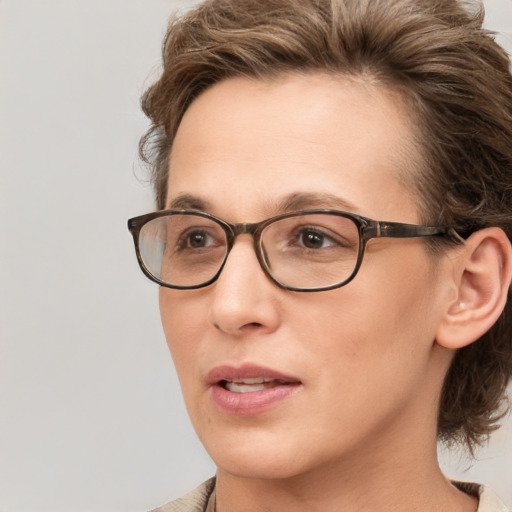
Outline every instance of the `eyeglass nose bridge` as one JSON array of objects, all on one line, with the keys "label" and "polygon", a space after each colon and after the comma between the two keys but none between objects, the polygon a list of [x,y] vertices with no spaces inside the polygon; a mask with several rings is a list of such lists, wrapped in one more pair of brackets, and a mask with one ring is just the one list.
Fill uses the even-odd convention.
[{"label": "eyeglass nose bridge", "polygon": [[253,238],[256,237],[256,234],[262,223],[237,223],[235,224],[228,224],[231,229],[233,237],[234,238],[240,235],[245,234],[250,234]]},{"label": "eyeglass nose bridge", "polygon": [[261,268],[270,279],[281,286],[284,286],[271,274],[268,260],[260,241],[261,232],[268,223],[268,221],[261,221],[263,222],[251,223],[225,223],[225,225],[229,227],[228,246],[223,263],[217,274],[217,278],[222,271],[226,263],[235,242],[237,236],[246,234],[251,236],[253,240],[253,245],[256,256]]},{"label": "eyeglass nose bridge", "polygon": [[253,238],[254,248],[259,261],[266,272],[268,272],[266,259],[264,254],[261,254],[260,241],[260,236],[263,229],[267,224],[267,220],[262,222],[254,223],[224,223],[229,229],[227,233],[228,235],[228,248],[226,258],[226,260],[235,242],[236,237],[245,234],[249,235]]}]

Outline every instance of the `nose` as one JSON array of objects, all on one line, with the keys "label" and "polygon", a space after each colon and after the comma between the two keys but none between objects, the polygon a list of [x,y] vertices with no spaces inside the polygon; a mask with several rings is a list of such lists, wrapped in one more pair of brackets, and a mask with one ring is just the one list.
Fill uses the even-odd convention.
[{"label": "nose", "polygon": [[260,265],[255,252],[252,237],[248,235],[240,235],[236,240],[219,277],[213,285],[213,299],[211,305],[209,317],[210,322],[216,329],[233,336],[240,336],[252,333],[268,334],[276,330],[280,322],[279,305],[278,295],[284,292],[276,286],[264,272]]}]

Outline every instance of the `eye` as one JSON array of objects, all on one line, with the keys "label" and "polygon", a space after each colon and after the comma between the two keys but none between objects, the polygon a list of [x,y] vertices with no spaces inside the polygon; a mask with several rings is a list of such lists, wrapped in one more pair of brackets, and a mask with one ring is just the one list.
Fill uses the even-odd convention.
[{"label": "eye", "polygon": [[296,236],[296,240],[298,244],[306,248],[311,249],[320,249],[333,246],[338,245],[334,240],[319,229],[310,227],[301,230]]},{"label": "eye", "polygon": [[217,245],[215,239],[211,234],[204,230],[196,229],[192,229],[194,230],[189,230],[182,235],[180,242],[180,246],[183,248],[189,248],[194,249],[211,247],[212,246]]},{"label": "eye", "polygon": [[186,234],[187,247],[196,248],[205,247],[212,244],[213,238],[205,232],[198,231],[194,231]]}]

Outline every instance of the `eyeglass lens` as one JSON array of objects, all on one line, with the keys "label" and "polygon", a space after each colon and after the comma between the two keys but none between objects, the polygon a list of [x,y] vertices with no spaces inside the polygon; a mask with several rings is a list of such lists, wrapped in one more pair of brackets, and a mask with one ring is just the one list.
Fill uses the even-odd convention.
[{"label": "eyeglass lens", "polygon": [[[280,283],[288,287],[311,289],[335,285],[349,278],[356,267],[359,249],[359,230],[354,221],[342,216],[330,214],[306,214],[282,218],[267,225],[262,231],[258,248],[268,272]],[[155,218],[146,223],[140,231],[139,246],[141,257],[148,271],[159,280],[171,285],[183,287],[200,285],[212,279],[222,266],[228,251],[228,237],[223,227],[214,220],[198,215],[184,215],[177,214]]]}]

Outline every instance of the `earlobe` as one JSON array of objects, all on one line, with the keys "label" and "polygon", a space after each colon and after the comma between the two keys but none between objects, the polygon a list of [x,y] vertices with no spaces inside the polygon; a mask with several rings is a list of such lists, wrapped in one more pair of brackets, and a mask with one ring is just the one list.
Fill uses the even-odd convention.
[{"label": "earlobe", "polygon": [[470,344],[478,339],[493,326],[501,314],[505,306],[512,278],[512,249],[511,242],[500,228],[487,228],[476,232],[467,239],[454,264],[454,279],[457,289],[456,297],[448,302],[441,322],[438,327],[436,340],[438,344],[446,348],[457,349]]}]

